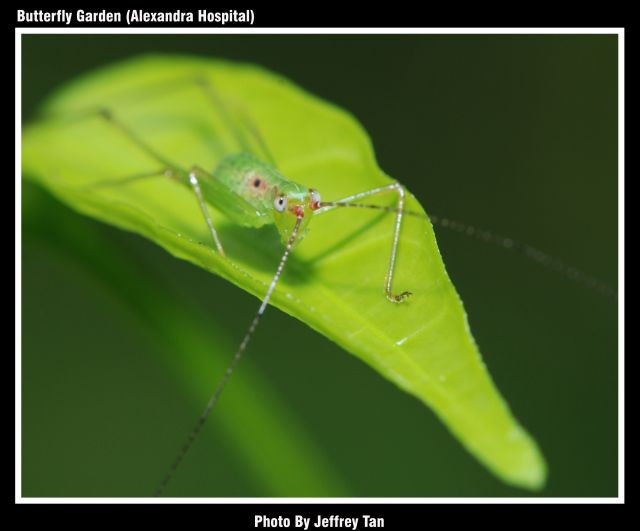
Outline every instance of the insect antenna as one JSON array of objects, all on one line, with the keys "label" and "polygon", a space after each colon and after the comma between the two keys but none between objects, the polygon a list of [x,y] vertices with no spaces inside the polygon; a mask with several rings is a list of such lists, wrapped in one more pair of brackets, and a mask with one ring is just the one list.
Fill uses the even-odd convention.
[{"label": "insect antenna", "polygon": [[173,477],[176,471],[199,434],[209,415],[216,404],[230,377],[234,371],[255,331],[275,289],[299,232],[302,217],[299,216],[291,234],[272,280],[258,310],[225,372],[199,418],[164,477],[154,492],[155,497],[160,496]]},{"label": "insect antenna", "polygon": [[[454,231],[471,238],[477,239],[485,243],[495,245],[509,251],[515,252],[535,262],[564,276],[575,283],[582,285],[604,296],[617,300],[617,291],[607,284],[556,257],[549,254],[531,245],[519,242],[511,238],[503,236],[492,231],[454,220],[432,214],[427,215],[423,213],[404,209],[402,214],[430,220],[434,226]],[[336,202],[320,202],[320,208],[331,207],[349,207],[379,210],[396,213],[399,209],[381,205],[354,203],[343,201]]]}]

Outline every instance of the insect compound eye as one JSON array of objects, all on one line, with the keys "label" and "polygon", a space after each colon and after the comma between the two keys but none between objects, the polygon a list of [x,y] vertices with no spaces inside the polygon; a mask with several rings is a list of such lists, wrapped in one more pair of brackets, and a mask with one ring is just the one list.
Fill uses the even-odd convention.
[{"label": "insect compound eye", "polygon": [[311,208],[314,210],[320,208],[321,198],[320,193],[315,190],[311,190],[310,193],[310,200]]},{"label": "insect compound eye", "polygon": [[274,207],[278,212],[282,212],[286,209],[287,203],[287,197],[285,196],[278,196],[274,201]]}]

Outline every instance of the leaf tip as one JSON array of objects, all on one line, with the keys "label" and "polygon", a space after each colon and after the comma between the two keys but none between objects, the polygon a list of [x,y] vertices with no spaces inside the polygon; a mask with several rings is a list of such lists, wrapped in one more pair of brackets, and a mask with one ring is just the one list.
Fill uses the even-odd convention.
[{"label": "leaf tip", "polygon": [[517,457],[501,475],[506,482],[514,486],[532,491],[539,492],[544,489],[547,480],[548,470],[546,462],[543,455],[535,441],[522,429],[517,429],[517,442],[521,449],[517,453]]}]

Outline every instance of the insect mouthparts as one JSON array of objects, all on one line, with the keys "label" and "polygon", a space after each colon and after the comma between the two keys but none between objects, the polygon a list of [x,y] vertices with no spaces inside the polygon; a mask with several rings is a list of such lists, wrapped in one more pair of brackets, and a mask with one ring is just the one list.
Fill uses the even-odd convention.
[{"label": "insect mouthparts", "polygon": [[316,210],[320,208],[321,204],[321,200],[320,195],[316,190],[310,189],[310,205],[311,209],[315,211]]}]

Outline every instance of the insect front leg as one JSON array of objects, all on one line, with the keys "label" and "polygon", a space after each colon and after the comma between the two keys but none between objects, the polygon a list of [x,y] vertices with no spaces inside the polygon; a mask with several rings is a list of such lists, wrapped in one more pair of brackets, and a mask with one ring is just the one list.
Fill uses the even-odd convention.
[{"label": "insect front leg", "polygon": [[406,291],[397,294],[392,291],[392,287],[398,244],[404,210],[405,194],[405,190],[398,182],[346,197],[338,201],[330,202],[321,202],[316,214],[320,214],[338,207],[348,207],[381,209],[386,210],[386,208],[375,205],[366,205],[353,202],[363,198],[391,191],[397,193],[398,199],[396,205],[393,209],[396,213],[396,217],[391,251],[387,273],[385,281],[385,296],[392,302],[397,303],[401,302],[413,293]]}]

